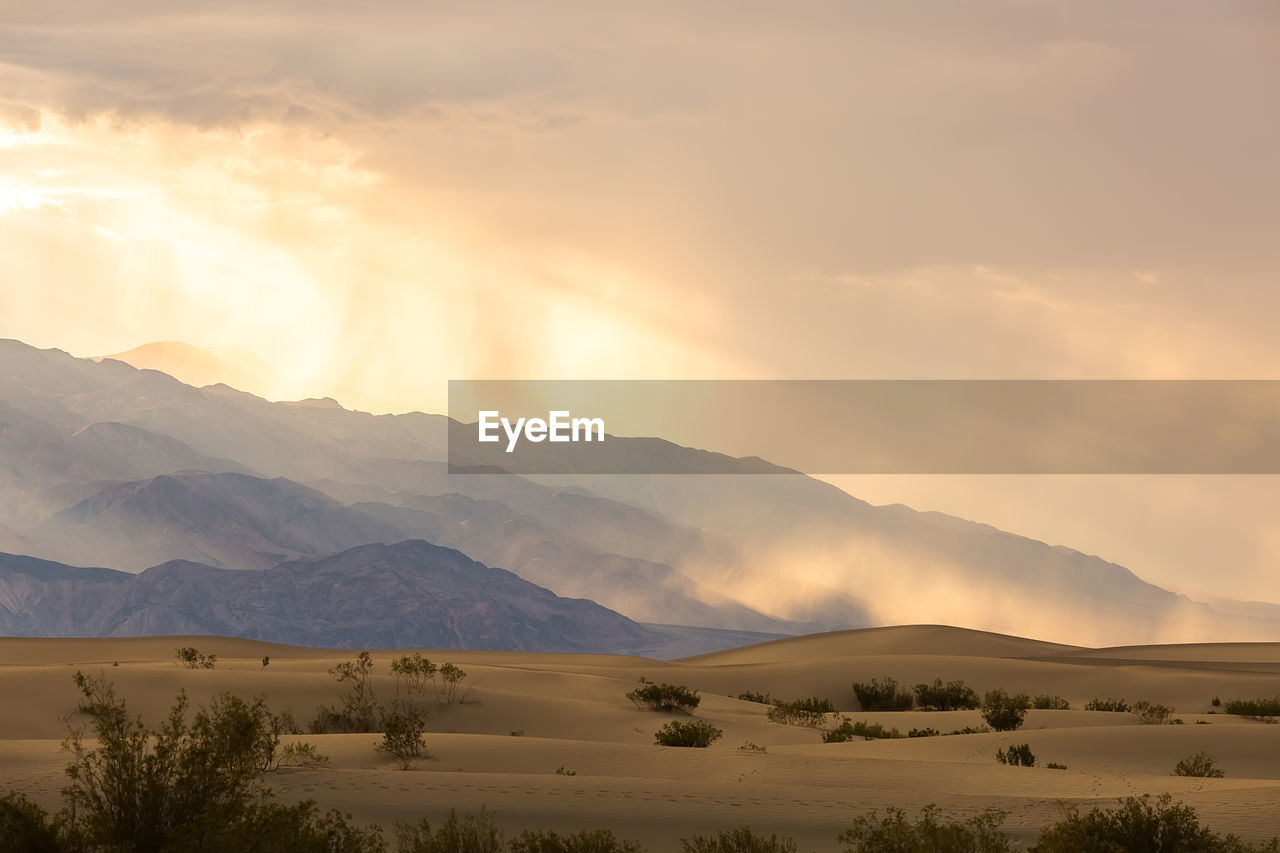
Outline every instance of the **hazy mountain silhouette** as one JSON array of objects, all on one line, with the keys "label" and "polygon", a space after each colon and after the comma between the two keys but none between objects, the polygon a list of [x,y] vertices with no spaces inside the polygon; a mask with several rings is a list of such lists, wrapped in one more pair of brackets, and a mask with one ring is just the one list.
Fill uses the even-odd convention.
[{"label": "hazy mountain silhouette", "polygon": [[[96,362],[0,340],[0,539],[12,550],[65,562],[135,569],[177,558],[238,569],[270,566],[283,559],[316,557],[363,544],[418,538],[453,547],[563,595],[586,596],[636,619],[755,631],[786,632],[887,622],[940,622],[1080,642],[1120,643],[1219,632],[1275,632],[1280,616],[1268,608],[1235,609],[1232,618],[1144,581],[1112,562],[945,515],[868,504],[803,474],[663,476],[448,474],[444,452],[451,421],[422,413],[378,416],[344,409],[329,399],[275,404],[222,385],[194,389],[164,374],[108,359]],[[594,450],[630,463],[646,458],[660,471],[686,462],[702,470],[775,470],[768,463],[694,451],[657,439],[611,439]],[[474,459],[492,471],[501,455]]]},{"label": "hazy mountain silhouette", "polygon": [[343,506],[317,491],[282,478],[264,479],[236,473],[190,473],[159,476],[138,482],[111,483],[89,497],[51,516],[28,533],[28,539],[40,553],[71,563],[94,562],[134,572],[170,559],[182,559],[236,568],[262,569],[293,557],[329,554],[365,543],[397,541],[404,538],[393,528]]},{"label": "hazy mountain silhouette", "polygon": [[640,650],[663,642],[664,635],[589,601],[559,597],[506,571],[478,564],[459,552],[420,541],[364,545],[322,559],[286,562],[264,571],[236,571],[176,559],[134,575],[105,569],[77,568],[0,553],[0,631],[23,636],[124,636],[168,634],[214,634],[313,646],[381,648],[460,648],[571,652]]}]

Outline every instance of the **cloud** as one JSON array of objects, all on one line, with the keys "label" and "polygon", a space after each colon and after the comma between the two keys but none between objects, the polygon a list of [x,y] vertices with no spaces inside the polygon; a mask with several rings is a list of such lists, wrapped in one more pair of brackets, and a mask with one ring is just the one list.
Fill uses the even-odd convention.
[{"label": "cloud", "polygon": [[[718,252],[753,246],[753,260],[773,266],[803,260],[820,267],[866,272],[941,264],[1144,267],[1161,263],[1234,270],[1270,257],[1277,216],[1272,189],[1280,171],[1280,115],[1266,109],[1278,46],[1274,7],[1261,3],[1190,4],[1022,3],[801,3],[784,14],[770,4],[653,4],[632,8],[565,3],[379,4],[375,7],[290,3],[176,8],[154,0],[111,12],[78,4],[28,8],[0,31],[1,89],[26,109],[54,109],[75,118],[107,113],[138,121],[171,120],[205,127],[297,122],[345,137],[381,167],[423,182],[449,175],[482,185],[495,170],[513,193],[529,193],[562,207],[548,215],[565,229],[592,229],[593,211],[582,194],[634,195],[634,219],[651,218],[679,187],[677,218],[699,228],[720,229]],[[663,198],[641,191],[650,181],[671,189]]]},{"label": "cloud", "polygon": [[10,4],[0,28],[0,333],[92,356],[170,338],[247,348],[284,376],[283,396],[321,395],[351,385],[403,408],[443,408],[445,379],[463,377],[1275,377],[1280,179],[1280,112],[1273,108],[1280,42],[1280,5],[1264,0],[1128,3],[1012,0],[897,2],[518,3],[310,2],[175,4],[161,0]]}]

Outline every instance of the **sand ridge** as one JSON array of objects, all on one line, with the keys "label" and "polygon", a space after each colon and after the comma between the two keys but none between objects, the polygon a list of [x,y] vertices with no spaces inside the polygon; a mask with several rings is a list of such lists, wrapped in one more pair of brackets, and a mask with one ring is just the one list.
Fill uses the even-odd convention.
[{"label": "sand ridge", "polygon": [[[276,772],[269,780],[284,801],[310,798],[379,824],[487,806],[509,830],[534,825],[567,830],[605,825],[659,850],[676,849],[680,836],[748,823],[759,829],[795,836],[804,849],[835,850],[835,836],[855,815],[892,806],[913,810],[930,802],[956,816],[995,806],[1009,811],[1008,830],[1023,841],[1060,814],[1062,804],[1111,804],[1116,797],[1168,791],[1199,809],[1208,825],[1254,839],[1280,834],[1280,726],[1213,713],[1212,698],[1273,696],[1280,688],[1272,664],[1280,664],[1280,644],[1203,645],[1091,650],[939,626],[911,626],[798,637],[669,663],[622,656],[424,650],[425,656],[465,667],[475,686],[473,701],[432,712],[427,740],[435,758],[403,772],[373,748],[374,734],[304,736],[332,758],[327,767]],[[0,788],[20,788],[48,806],[57,805],[66,759],[58,744],[77,707],[71,676],[77,669],[111,678],[132,709],[154,722],[182,688],[197,705],[221,691],[265,696],[275,710],[288,708],[304,722],[318,705],[336,702],[339,690],[327,670],[354,652],[287,647],[224,637],[0,641]],[[1019,732],[824,744],[814,729],[770,723],[764,705],[731,698],[747,690],[783,697],[826,696],[852,718],[897,727],[947,730],[981,724],[978,711],[867,713],[859,712],[850,684],[887,676],[903,682],[962,679],[979,691],[993,688],[1063,695],[1077,711],[1031,711]],[[705,751],[657,747],[652,734],[668,717],[636,708],[623,697],[642,678],[686,684],[702,692],[696,715],[723,729],[724,738]],[[1172,704],[1185,725],[1142,726],[1132,714],[1078,711],[1095,695]],[[1177,760],[1200,749],[1211,753],[1228,775],[1222,779],[1188,779],[1169,775]],[[994,761],[996,749],[1027,742],[1040,760],[1065,763],[1068,770],[1004,767]],[[184,670],[173,659],[174,648],[188,645],[219,655],[214,670]],[[385,698],[393,688],[386,669],[397,652],[374,650],[375,689]]]}]

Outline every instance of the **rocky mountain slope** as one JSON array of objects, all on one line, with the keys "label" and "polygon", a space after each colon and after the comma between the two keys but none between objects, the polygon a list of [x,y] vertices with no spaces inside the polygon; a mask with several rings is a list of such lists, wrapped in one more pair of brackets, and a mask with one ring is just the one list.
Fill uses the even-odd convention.
[{"label": "rocky mountain slope", "polygon": [[20,636],[220,635],[315,646],[362,648],[457,648],[571,652],[598,652],[646,649],[662,643],[664,635],[589,601],[560,597],[511,573],[479,564],[457,551],[415,540],[390,545],[367,544],[321,559],[288,561],[260,572],[226,569],[176,559],[135,574],[75,567],[0,553],[0,632]]},{"label": "rocky mountain slope", "polygon": [[[235,569],[261,569],[289,559],[313,559],[363,544],[418,539],[452,547],[562,595],[586,597],[640,621],[782,634],[904,622],[940,622],[1079,643],[1115,644],[1195,636],[1248,640],[1275,636],[1280,617],[1266,608],[1223,612],[1147,583],[1116,563],[956,518],[897,506],[875,507],[802,474],[594,475],[517,476],[499,473],[449,474],[443,455],[451,421],[422,413],[374,416],[322,401],[275,404],[221,385],[195,389],[159,372],[0,341],[0,540],[7,550],[70,563],[134,570],[176,559]],[[680,462],[733,467],[737,461],[651,439],[612,439],[599,449],[631,461],[642,457],[669,471]],[[744,460],[742,471],[768,469],[761,460]],[[493,471],[501,456],[473,460]]]}]

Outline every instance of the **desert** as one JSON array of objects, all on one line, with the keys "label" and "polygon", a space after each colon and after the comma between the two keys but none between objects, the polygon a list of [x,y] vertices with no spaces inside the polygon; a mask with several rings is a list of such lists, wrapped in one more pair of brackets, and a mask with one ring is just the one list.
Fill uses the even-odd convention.
[{"label": "desert", "polygon": [[[1274,695],[1280,676],[1280,644],[1207,644],[1088,649],[941,626],[908,626],[816,634],[667,662],[630,656],[427,650],[423,656],[462,667],[473,690],[468,700],[429,711],[424,735],[430,755],[404,771],[376,748],[373,733],[286,735],[285,740],[311,741],[330,762],[316,768],[286,767],[265,775],[282,803],[313,799],[322,808],[338,807],[358,823],[382,825],[486,809],[503,829],[548,828],[564,833],[605,827],[652,850],[678,850],[681,838],[739,827],[794,838],[804,850],[837,850],[836,836],[858,815],[897,807],[911,814],[931,803],[944,815],[963,819],[991,806],[1008,812],[1004,829],[1017,843],[1028,844],[1068,806],[1112,806],[1120,797],[1166,793],[1195,809],[1206,826],[1258,842],[1280,834],[1280,726],[1223,712],[1212,700]],[[353,651],[310,649],[215,637],[154,637],[127,639],[5,639],[0,642],[0,690],[7,698],[0,713],[0,788],[19,790],[49,809],[57,808],[68,757],[60,743],[77,715],[73,673],[100,674],[114,683],[130,710],[157,724],[182,688],[198,706],[222,691],[266,699],[273,710],[288,709],[301,721],[338,695],[329,669],[355,656]],[[732,698],[750,692],[782,697],[826,697],[848,718],[900,729],[981,727],[979,711],[862,712],[850,684],[886,676],[903,684],[960,679],[980,692],[995,688],[1061,695],[1072,710],[1030,710],[1017,731],[822,743],[821,728],[769,722],[766,704]],[[723,737],[704,750],[657,746],[653,733],[673,715],[639,709],[625,697],[641,680],[687,685],[702,698],[692,716],[723,730]],[[1081,710],[1099,696],[1171,705],[1181,724],[1144,725],[1131,713]],[[1202,750],[1214,758],[1224,778],[1187,778],[1170,775],[1179,759]],[[372,650],[374,691],[385,698],[394,691],[388,663],[404,651]],[[1042,760],[1034,767],[1001,766],[995,751],[1024,742]],[[212,669],[185,669],[173,656],[183,646],[217,656]]]}]

